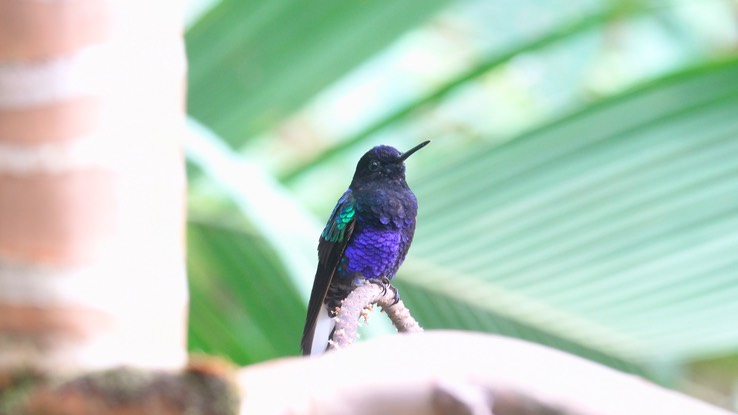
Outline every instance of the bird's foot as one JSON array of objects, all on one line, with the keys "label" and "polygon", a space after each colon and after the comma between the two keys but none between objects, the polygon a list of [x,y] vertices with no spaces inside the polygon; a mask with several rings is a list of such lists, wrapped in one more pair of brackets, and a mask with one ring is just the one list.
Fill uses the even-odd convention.
[{"label": "bird's foot", "polygon": [[390,286],[390,282],[388,278],[386,277],[380,277],[382,278],[374,279],[368,279],[368,281],[372,284],[379,286],[382,290],[382,296],[384,296],[387,292],[388,286]]},{"label": "bird's foot", "polygon": [[392,306],[396,305],[400,300],[401,299],[400,296],[399,292],[397,288],[391,285],[390,284],[389,288],[393,293],[394,294],[393,299]]},{"label": "bird's foot", "polygon": [[392,305],[397,304],[400,300],[400,296],[397,288],[392,285],[390,279],[386,277],[382,277],[378,279],[373,279],[369,280],[371,284],[379,285],[382,289],[382,296],[386,295],[388,290],[391,290],[393,293],[393,301]]}]

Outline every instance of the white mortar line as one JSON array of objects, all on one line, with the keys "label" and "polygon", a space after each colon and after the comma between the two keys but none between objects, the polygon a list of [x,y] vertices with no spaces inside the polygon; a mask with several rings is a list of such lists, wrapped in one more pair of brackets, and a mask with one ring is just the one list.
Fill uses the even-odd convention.
[{"label": "white mortar line", "polygon": [[138,66],[132,61],[139,57],[147,57],[139,62],[152,62],[152,73],[159,73],[163,70],[170,76],[184,75],[186,68],[186,60],[183,40],[178,37],[154,39],[144,45],[138,44],[132,40],[115,40],[82,48],[70,54],[53,58],[25,61],[0,60],[0,109],[20,109],[41,106],[92,95],[104,95],[112,89],[119,88],[119,81],[127,79],[129,68]]}]

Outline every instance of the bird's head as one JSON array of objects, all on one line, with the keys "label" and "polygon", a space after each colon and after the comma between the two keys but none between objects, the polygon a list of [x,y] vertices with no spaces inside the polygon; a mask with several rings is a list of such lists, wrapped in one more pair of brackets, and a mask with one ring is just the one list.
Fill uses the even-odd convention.
[{"label": "bird's head", "polygon": [[430,139],[416,146],[404,153],[391,146],[379,145],[366,152],[359,161],[351,184],[352,188],[363,183],[380,180],[405,180],[405,168],[404,161],[415,152],[428,144]]}]

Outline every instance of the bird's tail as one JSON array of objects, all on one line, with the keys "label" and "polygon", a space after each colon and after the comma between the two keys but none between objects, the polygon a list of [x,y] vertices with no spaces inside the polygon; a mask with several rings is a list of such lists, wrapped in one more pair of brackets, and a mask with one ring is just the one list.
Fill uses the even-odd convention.
[{"label": "bird's tail", "polygon": [[320,309],[316,322],[310,353],[310,355],[319,355],[325,352],[329,345],[329,341],[332,336],[335,325],[335,319],[330,316],[328,309],[324,304]]}]

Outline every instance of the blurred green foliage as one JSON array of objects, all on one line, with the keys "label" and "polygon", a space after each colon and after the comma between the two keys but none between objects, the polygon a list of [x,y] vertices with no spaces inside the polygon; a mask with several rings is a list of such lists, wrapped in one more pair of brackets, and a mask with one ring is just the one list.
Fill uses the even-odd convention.
[{"label": "blurred green foliage", "polygon": [[[403,149],[429,138],[434,143],[409,162],[408,179],[421,204],[416,241],[396,282],[416,318],[427,327],[500,332],[548,345],[674,385],[689,362],[733,354],[738,346],[738,327],[731,318],[738,310],[738,123],[738,5],[730,0],[422,1],[222,1],[193,23],[187,34],[190,69],[189,115],[216,134],[205,139],[196,133],[189,145],[192,219],[188,246],[192,301],[190,329],[191,348],[228,356],[242,365],[297,353],[320,225],[348,183],[359,156],[374,144],[387,143]],[[259,170],[263,175],[240,174],[231,164]],[[214,158],[198,140],[209,141],[220,155]]]}]

